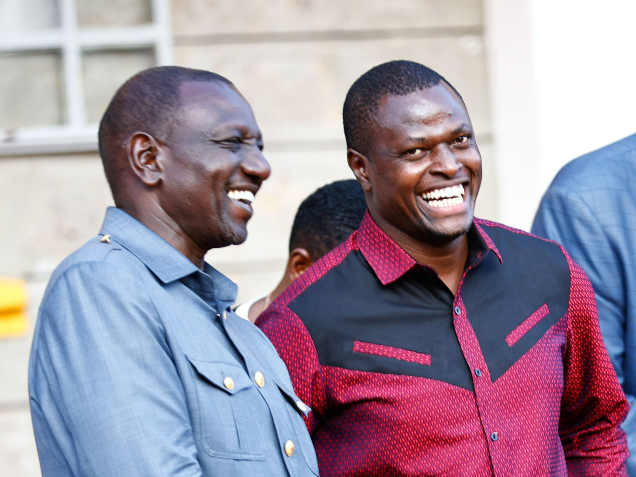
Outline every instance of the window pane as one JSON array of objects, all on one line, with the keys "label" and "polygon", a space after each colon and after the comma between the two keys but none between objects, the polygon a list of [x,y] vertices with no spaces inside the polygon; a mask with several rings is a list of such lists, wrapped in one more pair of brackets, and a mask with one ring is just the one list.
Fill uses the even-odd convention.
[{"label": "window pane", "polygon": [[141,50],[127,50],[87,52],[83,53],[83,76],[87,119],[89,123],[98,123],[112,97],[121,84],[136,73],[144,69],[155,66],[155,57],[151,48]]},{"label": "window pane", "polygon": [[150,23],[152,19],[151,12],[150,0],[76,0],[76,2],[79,28],[91,28],[114,27],[131,26]]},{"label": "window pane", "polygon": [[25,32],[57,28],[60,26],[60,20],[58,0],[0,0],[0,35],[4,35],[19,32]]},{"label": "window pane", "polygon": [[56,52],[40,52],[25,54],[0,54],[0,121],[0,127],[10,129],[28,126],[40,126],[61,124],[64,120],[62,69],[61,55]]}]

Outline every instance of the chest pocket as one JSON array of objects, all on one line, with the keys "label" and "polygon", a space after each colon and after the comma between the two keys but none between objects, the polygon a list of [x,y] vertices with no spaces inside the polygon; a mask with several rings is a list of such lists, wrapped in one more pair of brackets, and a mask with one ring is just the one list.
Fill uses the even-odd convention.
[{"label": "chest pocket", "polygon": [[262,406],[266,406],[249,377],[241,366],[219,362],[207,362],[188,358],[195,371],[195,383],[199,406],[199,422],[202,435],[202,444],[206,453],[212,457],[229,459],[252,460],[265,460],[265,442],[263,432],[257,416]]}]

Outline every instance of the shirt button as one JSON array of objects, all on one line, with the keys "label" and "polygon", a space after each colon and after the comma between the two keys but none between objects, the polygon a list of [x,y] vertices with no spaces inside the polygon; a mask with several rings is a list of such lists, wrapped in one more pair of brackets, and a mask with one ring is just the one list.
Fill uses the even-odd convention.
[{"label": "shirt button", "polygon": [[265,379],[263,374],[259,371],[257,371],[254,376],[255,383],[256,383],[259,388],[263,388],[265,385]]},{"label": "shirt button", "polygon": [[461,311],[459,307],[457,305],[454,309],[455,314],[460,315],[461,313]]},{"label": "shirt button", "polygon": [[306,412],[307,410],[307,408],[305,404],[301,401],[297,401],[296,404],[299,410],[303,411],[301,412]]},{"label": "shirt button", "polygon": [[286,456],[291,457],[294,452],[294,448],[295,449],[293,441],[289,440],[285,443],[284,449],[285,449]]},{"label": "shirt button", "polygon": [[491,437],[490,435],[492,441],[498,441],[498,433],[496,432],[491,433]]},{"label": "shirt button", "polygon": [[226,377],[223,382],[225,387],[229,390],[231,390],[234,388],[235,384],[232,378],[230,377]]},{"label": "shirt button", "polygon": [[474,370],[476,377],[481,377],[482,373],[480,369],[478,368]]},{"label": "shirt button", "polygon": [[101,243],[110,243],[110,234],[105,234],[100,240]]}]

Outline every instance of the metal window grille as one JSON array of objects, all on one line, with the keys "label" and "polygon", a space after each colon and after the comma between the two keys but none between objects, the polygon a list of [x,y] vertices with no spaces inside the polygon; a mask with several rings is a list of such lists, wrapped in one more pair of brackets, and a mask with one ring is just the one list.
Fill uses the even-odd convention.
[{"label": "metal window grille", "polygon": [[[0,156],[9,156],[88,151],[97,151],[97,124],[87,121],[82,68],[83,54],[94,51],[108,51],[137,50],[141,48],[152,48],[157,66],[173,63],[172,40],[170,29],[169,0],[150,0],[151,22],[143,25],[120,27],[79,28],[76,0],[59,0],[60,27],[45,30],[4,33],[0,30],[0,54],[7,53],[15,54],[48,51],[54,51],[61,54],[63,69],[65,120],[62,125],[23,127],[12,129],[0,128]],[[18,2],[22,0],[7,0]]]}]

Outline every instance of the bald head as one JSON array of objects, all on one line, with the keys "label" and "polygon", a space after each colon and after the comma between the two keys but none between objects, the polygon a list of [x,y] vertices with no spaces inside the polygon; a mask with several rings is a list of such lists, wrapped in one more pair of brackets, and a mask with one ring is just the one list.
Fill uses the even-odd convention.
[{"label": "bald head", "polygon": [[99,150],[106,176],[116,204],[126,200],[123,196],[123,174],[130,172],[126,154],[126,143],[134,132],[144,132],[159,141],[168,141],[174,120],[180,110],[180,87],[185,82],[219,82],[232,85],[226,78],[211,72],[174,66],[149,68],[137,74],[124,83],[115,94],[101,120],[99,130]]}]

